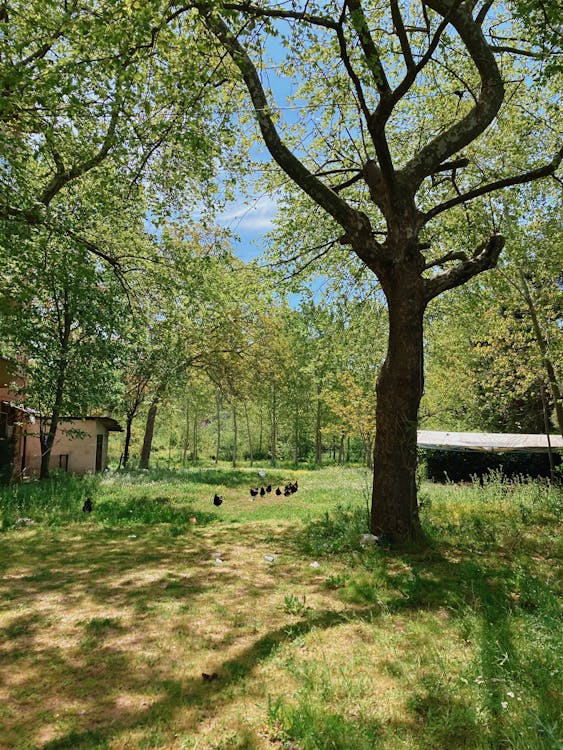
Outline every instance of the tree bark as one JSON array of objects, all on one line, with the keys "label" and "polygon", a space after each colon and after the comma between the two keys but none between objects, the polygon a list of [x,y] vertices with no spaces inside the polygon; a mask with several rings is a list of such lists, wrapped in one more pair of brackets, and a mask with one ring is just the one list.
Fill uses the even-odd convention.
[{"label": "tree bark", "polygon": [[275,382],[272,387],[272,412],[271,435],[271,465],[276,468],[277,460],[277,398]]},{"label": "tree bark", "polygon": [[187,455],[189,447],[190,418],[190,406],[188,401],[186,404],[186,410],[185,414],[186,418],[185,429],[185,435],[184,439],[183,450],[182,465],[185,466],[187,459]]},{"label": "tree bark", "polygon": [[143,469],[148,469],[149,467],[150,457],[156,417],[160,397],[157,393],[153,398],[149,407],[145,429],[144,437],[139,466]]},{"label": "tree bark", "polygon": [[43,428],[42,420],[40,420],[40,439],[41,453],[40,476],[41,480],[49,478],[49,466],[52,449],[55,440],[63,399],[68,361],[67,357],[69,348],[71,325],[71,318],[65,295],[65,304],[63,318],[63,329],[61,335],[61,354],[58,364],[58,370],[55,395],[53,406],[49,422],[49,429],[46,433]]},{"label": "tree bark", "polygon": [[297,466],[299,459],[299,413],[297,408],[294,413],[294,461]]},{"label": "tree bark", "polygon": [[423,391],[423,319],[425,306],[419,276],[413,274],[410,283],[407,269],[396,269],[396,277],[385,290],[389,309],[389,334],[387,354],[377,384],[376,433],[374,455],[374,475],[371,518],[371,532],[395,541],[411,541],[421,535],[418,512],[416,478],[417,454],[417,430],[418,410]]},{"label": "tree bark", "polygon": [[197,407],[194,412],[193,431],[193,461],[196,462],[198,461],[198,412]]},{"label": "tree bark", "polygon": [[522,292],[531,316],[534,333],[546,372],[548,381],[552,396],[557,421],[560,434],[563,438],[563,399],[553,364],[548,352],[548,345],[540,324],[535,304],[528,286],[524,273],[520,269],[520,278],[522,286]]},{"label": "tree bark", "polygon": [[316,420],[315,435],[315,461],[318,466],[322,465],[322,436],[321,432],[322,416],[322,404],[320,396],[321,392],[321,386],[319,383],[317,386]]},{"label": "tree bark", "polygon": [[237,405],[233,404],[233,449],[232,464],[233,468],[236,468],[238,457],[238,427],[236,406]]},{"label": "tree bark", "polygon": [[253,467],[253,445],[251,429],[247,402],[244,406],[245,412],[245,417],[246,421],[247,431],[249,446],[249,452],[250,466]]},{"label": "tree bark", "polygon": [[125,437],[122,456],[122,465],[125,470],[128,466],[130,454],[130,447],[132,431],[132,424],[135,414],[136,413],[128,412],[126,418],[126,424]]},{"label": "tree bark", "polygon": [[219,391],[216,396],[216,405],[217,427],[217,436],[216,447],[215,460],[214,462],[217,467],[218,464],[220,451],[221,439],[221,394]]}]

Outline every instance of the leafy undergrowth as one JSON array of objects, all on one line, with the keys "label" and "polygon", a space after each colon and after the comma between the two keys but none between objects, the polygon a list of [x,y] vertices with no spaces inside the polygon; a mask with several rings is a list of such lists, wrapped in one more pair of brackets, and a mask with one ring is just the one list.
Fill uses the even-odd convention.
[{"label": "leafy undergrowth", "polygon": [[[288,501],[247,498],[248,475],[229,481],[226,469],[215,484],[111,477],[92,489],[96,506],[90,517],[75,510],[84,493],[76,489],[71,505],[37,517],[35,525],[7,529],[0,537],[0,746],[3,750],[125,748],[300,750],[435,750],[455,748],[537,750],[561,748],[563,651],[560,594],[560,491],[544,485],[496,480],[483,486],[426,486],[422,517],[429,544],[415,549],[361,548],[358,538],[365,531],[366,511],[360,473],[334,470],[299,474],[300,492]],[[196,524],[166,514],[173,508],[197,516]],[[218,484],[226,500],[218,510],[209,501]],[[29,501],[24,510],[31,515],[40,503]]]}]

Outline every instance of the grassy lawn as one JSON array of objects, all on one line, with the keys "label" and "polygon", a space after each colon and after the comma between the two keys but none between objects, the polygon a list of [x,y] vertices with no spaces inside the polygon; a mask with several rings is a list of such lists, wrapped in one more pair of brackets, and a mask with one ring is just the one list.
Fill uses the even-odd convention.
[{"label": "grassy lawn", "polygon": [[[262,481],[256,470],[219,468],[169,472],[136,472],[95,479],[55,479],[49,484],[0,489],[0,746],[1,750],[125,748],[319,750],[437,750],[514,748],[521,750],[562,748],[563,630],[561,620],[561,490],[539,484],[491,482],[484,486],[424,485],[423,522],[431,544],[424,550],[361,548],[358,537],[366,530],[366,474],[353,468],[315,471],[269,470]],[[289,498],[271,495],[251,501],[248,487],[299,479],[299,492]],[[87,494],[95,499],[92,515],[80,511]],[[215,491],[225,497],[218,509],[212,501]]]}]

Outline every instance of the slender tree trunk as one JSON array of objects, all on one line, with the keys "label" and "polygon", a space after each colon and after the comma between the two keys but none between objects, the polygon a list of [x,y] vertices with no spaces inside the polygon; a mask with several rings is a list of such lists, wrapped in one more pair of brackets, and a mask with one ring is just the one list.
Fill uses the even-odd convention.
[{"label": "slender tree trunk", "polygon": [[238,427],[236,406],[237,405],[233,404],[233,448],[232,465],[234,469],[237,465],[238,455]]},{"label": "slender tree trunk", "polygon": [[271,463],[274,468],[277,462],[277,420],[276,387],[274,382],[272,389],[272,415],[271,438]]},{"label": "slender tree trunk", "polygon": [[350,450],[351,440],[349,436],[348,436],[347,440],[346,453],[346,463],[349,464],[350,462]]},{"label": "slender tree trunk", "polygon": [[547,442],[548,452],[548,458],[550,469],[550,480],[553,484],[555,481],[555,470],[552,447],[551,446],[549,418],[547,406],[547,401],[543,382],[540,385],[540,392],[544,421],[544,425]]},{"label": "slender tree trunk", "polygon": [[365,461],[366,465],[369,470],[373,469],[374,463],[374,442],[373,438],[367,438],[365,441]]},{"label": "slender tree trunk", "polygon": [[142,448],[139,465],[143,469],[148,469],[149,465],[156,417],[160,397],[157,393],[152,400],[148,411]]},{"label": "slender tree trunk", "polygon": [[185,434],[183,446],[183,450],[182,465],[185,466],[187,459],[187,455],[189,448],[190,419],[190,412],[189,403],[187,400],[185,414],[186,418],[185,427]]},{"label": "slender tree trunk", "polygon": [[130,455],[130,448],[132,432],[132,423],[135,416],[135,412],[128,411],[126,417],[126,423],[125,436],[122,457],[122,465],[125,470],[128,466]]},{"label": "slender tree trunk", "polygon": [[249,447],[249,452],[250,466],[253,467],[253,446],[252,435],[250,426],[250,422],[247,402],[244,406],[247,431]]},{"label": "slender tree trunk", "polygon": [[194,413],[193,432],[193,461],[196,462],[198,461],[198,412],[196,408]]},{"label": "slender tree trunk", "polygon": [[299,413],[297,408],[294,413],[294,461],[296,465],[299,460]]},{"label": "slender tree trunk", "polygon": [[344,448],[345,434],[343,433],[342,432],[339,443],[338,460],[338,465],[343,465],[344,461]]},{"label": "slender tree trunk", "polygon": [[548,352],[548,345],[540,325],[535,304],[529,289],[524,273],[520,270],[520,278],[522,286],[522,292],[531,316],[535,338],[542,357],[542,360],[546,371],[551,392],[554,404],[556,418],[560,434],[563,438],[563,399],[554,367]]},{"label": "slender tree trunk", "polygon": [[47,479],[49,476],[49,466],[52,449],[55,440],[63,399],[68,361],[68,356],[71,326],[71,316],[69,310],[67,297],[65,293],[64,299],[63,316],[63,326],[60,335],[61,354],[58,363],[58,369],[54,401],[49,422],[49,428],[48,432],[43,431],[43,426],[40,422],[40,440],[41,452],[40,479]]},{"label": "slender tree trunk", "polygon": [[385,288],[389,312],[389,336],[387,353],[377,384],[376,432],[374,456],[374,475],[371,516],[371,532],[397,541],[409,541],[420,536],[416,483],[418,410],[423,391],[423,319],[425,306],[418,279],[413,279],[410,289],[403,272],[403,278]]},{"label": "slender tree trunk", "polygon": [[317,388],[316,417],[315,438],[315,460],[317,465],[322,465],[322,436],[321,432],[322,416],[322,404],[320,396],[321,392],[321,385],[318,383]]},{"label": "slender tree trunk", "polygon": [[258,447],[259,455],[262,456],[263,454],[263,409],[262,404],[260,404],[259,419],[259,443]]},{"label": "slender tree trunk", "polygon": [[219,391],[216,395],[216,406],[217,428],[217,440],[216,444],[215,465],[217,465],[219,460],[220,453],[221,439],[221,394]]},{"label": "slender tree trunk", "polygon": [[44,430],[41,426],[40,431],[41,459],[40,470],[40,480],[48,479],[49,475],[49,466],[52,449],[56,435],[58,423],[58,417],[53,413],[49,422],[49,430]]}]

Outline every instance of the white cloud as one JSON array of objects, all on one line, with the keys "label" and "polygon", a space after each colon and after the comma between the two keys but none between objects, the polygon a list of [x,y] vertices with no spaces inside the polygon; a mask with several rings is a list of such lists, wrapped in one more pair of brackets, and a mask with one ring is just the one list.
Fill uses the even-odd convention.
[{"label": "white cloud", "polygon": [[218,218],[219,223],[224,226],[228,226],[234,231],[266,232],[273,227],[273,218],[277,210],[277,205],[275,200],[266,196],[257,199],[250,204],[245,203],[241,201],[236,202],[220,216]]}]

